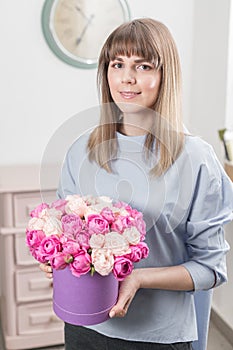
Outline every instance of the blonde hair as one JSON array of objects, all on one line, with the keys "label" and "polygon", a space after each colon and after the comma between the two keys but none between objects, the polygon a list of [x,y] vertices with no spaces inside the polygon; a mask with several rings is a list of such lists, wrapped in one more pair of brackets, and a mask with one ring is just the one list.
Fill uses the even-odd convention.
[{"label": "blonde hair", "polygon": [[[174,162],[178,157],[183,148],[184,142],[181,101],[181,72],[178,52],[174,41],[167,27],[162,23],[152,19],[146,18],[132,20],[123,24],[114,30],[107,39],[100,54],[98,67],[97,80],[101,105],[100,125],[94,130],[90,136],[88,144],[90,160],[94,160],[102,167],[109,172],[112,172],[111,164],[111,160],[117,156],[117,146],[116,131],[118,131],[120,110],[114,102],[111,95],[108,83],[107,72],[110,61],[115,59],[116,56],[123,55],[129,56],[134,55],[145,58],[145,60],[153,62],[156,69],[161,71],[161,81],[157,99],[154,108],[156,115],[153,128],[147,134],[144,146],[146,156],[148,158],[151,151],[155,152],[159,159],[157,163],[151,168],[151,174],[157,176],[163,174]],[[156,148],[152,148],[156,137]]]}]

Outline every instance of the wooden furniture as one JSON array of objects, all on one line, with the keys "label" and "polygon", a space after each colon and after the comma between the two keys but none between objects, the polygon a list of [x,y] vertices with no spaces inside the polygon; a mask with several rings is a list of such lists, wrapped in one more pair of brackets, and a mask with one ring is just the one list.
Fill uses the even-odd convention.
[{"label": "wooden furniture", "polygon": [[57,185],[58,169],[52,167],[48,172],[47,183],[42,185],[44,191],[41,194],[39,180],[40,170],[38,166],[18,166],[16,167],[0,167],[0,258],[1,314],[2,330],[6,349],[13,349],[17,350],[61,344],[63,343],[63,322],[56,317],[52,308],[52,280],[46,278],[44,274],[39,270],[38,263],[31,256],[25,243],[25,230],[29,217],[29,212],[38,204],[43,201],[50,202],[55,199],[55,189]]},{"label": "wooden furniture", "polygon": [[225,161],[224,167],[226,172],[233,182],[233,162],[229,162]]}]

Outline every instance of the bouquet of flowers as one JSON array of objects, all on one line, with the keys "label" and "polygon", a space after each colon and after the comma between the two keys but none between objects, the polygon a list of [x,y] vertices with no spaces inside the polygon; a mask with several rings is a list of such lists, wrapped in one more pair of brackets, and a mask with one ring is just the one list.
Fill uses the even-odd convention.
[{"label": "bouquet of flowers", "polygon": [[49,263],[56,270],[64,269],[68,266],[74,276],[79,277],[90,272],[92,276],[96,272],[103,276],[113,273],[117,280],[121,281],[132,272],[135,263],[148,256],[149,250],[145,242],[146,227],[142,213],[134,209],[129,205],[122,202],[113,203],[111,199],[107,197],[98,197],[74,195],[70,195],[63,199],[54,201],[51,205],[43,203],[36,207],[30,214],[31,217],[26,230],[26,241],[32,255],[36,260],[42,263]]}]

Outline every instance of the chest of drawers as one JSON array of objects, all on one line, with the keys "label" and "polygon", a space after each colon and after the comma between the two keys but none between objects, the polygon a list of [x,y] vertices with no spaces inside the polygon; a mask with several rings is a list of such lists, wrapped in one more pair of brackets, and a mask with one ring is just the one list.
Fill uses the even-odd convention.
[{"label": "chest of drawers", "polygon": [[5,167],[0,168],[0,269],[1,273],[0,277],[1,295],[1,317],[2,329],[6,350],[15,349],[15,350],[35,348],[63,343],[63,322],[58,319],[55,315],[52,308],[52,280],[47,279],[43,273],[39,270],[38,263],[31,256],[25,243],[25,230],[29,217],[29,212],[38,204],[43,201],[50,202],[55,199],[55,190],[57,183],[54,175],[54,184],[47,184],[41,194],[38,178],[39,172],[39,167],[33,166],[26,167]]}]

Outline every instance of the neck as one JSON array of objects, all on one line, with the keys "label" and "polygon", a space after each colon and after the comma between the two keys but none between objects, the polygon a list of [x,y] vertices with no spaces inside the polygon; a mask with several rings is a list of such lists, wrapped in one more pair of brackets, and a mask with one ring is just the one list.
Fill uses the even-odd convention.
[{"label": "neck", "polygon": [[153,123],[153,119],[154,117],[153,113],[141,114],[128,114],[124,113],[122,123],[119,128],[119,131],[125,135],[130,136],[137,136],[144,135],[150,132]]}]

